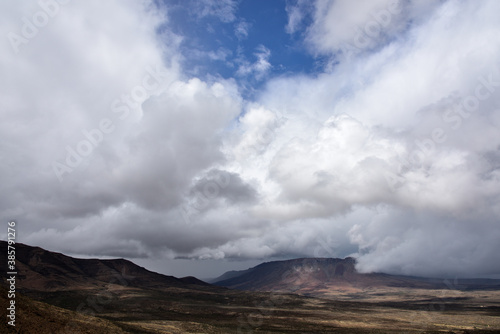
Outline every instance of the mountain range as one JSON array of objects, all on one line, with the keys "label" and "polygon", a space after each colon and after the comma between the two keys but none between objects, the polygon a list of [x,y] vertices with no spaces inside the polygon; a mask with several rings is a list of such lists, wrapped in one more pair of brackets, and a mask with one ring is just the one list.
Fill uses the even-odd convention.
[{"label": "mountain range", "polygon": [[[19,273],[18,277],[18,288],[29,290],[46,291],[72,290],[86,288],[98,288],[110,284],[122,285],[131,287],[150,288],[181,287],[206,287],[208,284],[193,277],[178,278],[149,271],[125,259],[82,259],[70,257],[60,253],[51,252],[38,247],[33,247],[18,243],[16,247],[16,266]],[[7,243],[0,240],[0,251],[7,253]],[[7,272],[6,263],[2,263],[0,269],[3,273]]]},{"label": "mountain range", "polygon": [[281,261],[266,262],[250,269],[239,271],[230,271],[210,281],[215,285],[236,289],[254,291],[274,291],[289,292],[322,297],[333,295],[339,292],[348,292],[355,293],[376,288],[448,289],[450,288],[464,290],[500,289],[500,280],[488,279],[460,279],[458,283],[454,280],[393,275],[382,273],[359,273],[355,267],[356,262],[354,258],[349,257],[344,259],[330,258],[304,258]]},{"label": "mountain range", "polygon": [[[361,274],[356,271],[354,259],[307,258],[268,262],[246,270],[228,272],[208,284],[194,277],[178,278],[153,272],[124,259],[80,259],[22,244],[16,244],[16,291],[17,319],[16,326],[7,326],[6,322],[0,323],[0,332],[7,333],[264,333],[430,333],[445,331],[456,333],[497,333],[500,328],[500,280],[460,280],[460,284],[444,280],[390,275],[382,273]],[[8,305],[7,263],[3,260],[0,264],[0,301],[2,305]],[[7,243],[0,240],[0,251],[7,254]],[[1,307],[1,316],[6,319],[6,307]],[[429,316],[429,309],[436,314]]]}]

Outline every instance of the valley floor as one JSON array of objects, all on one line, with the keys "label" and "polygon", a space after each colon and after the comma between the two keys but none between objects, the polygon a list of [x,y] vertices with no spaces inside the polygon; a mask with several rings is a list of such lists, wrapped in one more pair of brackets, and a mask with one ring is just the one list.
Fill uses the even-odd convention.
[{"label": "valley floor", "polygon": [[[20,300],[21,316],[15,329],[9,327],[7,333],[41,333],[45,321],[51,325],[50,333],[102,333],[106,332],[121,333],[500,333],[500,291],[426,290],[394,288],[369,290],[361,292],[333,293],[326,298],[318,298],[289,294],[236,291],[222,288],[216,293],[211,289],[195,291],[178,288],[152,290],[124,287],[111,291],[107,290],[63,291],[38,293],[30,292]],[[40,318],[38,327],[28,324],[33,316]]]}]

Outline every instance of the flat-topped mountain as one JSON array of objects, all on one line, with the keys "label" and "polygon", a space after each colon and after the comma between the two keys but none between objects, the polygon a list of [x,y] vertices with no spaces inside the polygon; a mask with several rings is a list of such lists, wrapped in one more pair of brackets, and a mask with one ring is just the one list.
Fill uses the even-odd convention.
[{"label": "flat-topped mountain", "polygon": [[[348,257],[344,259],[332,258],[306,258],[281,261],[266,262],[246,270],[228,272],[210,282],[216,285],[241,290],[294,292],[309,295],[321,296],[328,292],[338,291],[343,292],[357,292],[368,289],[377,288],[406,288],[429,289],[449,289],[451,284],[448,280],[427,278],[392,275],[381,273],[358,273],[355,267],[356,259]],[[500,288],[500,280],[474,279],[470,280],[460,280],[460,286],[454,286],[451,288],[475,289]]]}]

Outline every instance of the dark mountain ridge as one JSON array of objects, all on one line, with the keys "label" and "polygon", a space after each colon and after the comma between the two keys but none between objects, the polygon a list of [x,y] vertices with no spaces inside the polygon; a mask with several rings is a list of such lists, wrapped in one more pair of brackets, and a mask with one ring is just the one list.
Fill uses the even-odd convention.
[{"label": "dark mountain ridge", "polygon": [[[41,248],[17,243],[15,247],[16,253],[17,285],[21,289],[44,291],[52,291],[98,287],[108,284],[114,284],[123,286],[143,288],[192,287],[205,287],[210,285],[193,277],[178,278],[153,272],[141,267],[126,259],[83,259],[75,258],[59,253],[48,251]],[[0,249],[5,255],[7,252],[7,242],[0,240]],[[1,262],[0,268],[2,275],[6,275],[7,270],[5,261]]]}]

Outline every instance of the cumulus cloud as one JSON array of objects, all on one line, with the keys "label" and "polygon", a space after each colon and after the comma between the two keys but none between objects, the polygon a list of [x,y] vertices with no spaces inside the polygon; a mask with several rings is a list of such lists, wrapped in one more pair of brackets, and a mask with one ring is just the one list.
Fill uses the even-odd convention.
[{"label": "cumulus cloud", "polygon": [[[450,2],[435,10],[430,18],[408,32],[412,38],[393,43],[355,63],[341,62],[330,75],[321,76],[317,79],[303,78],[276,81],[264,98],[266,105],[291,111],[300,124],[295,126],[295,136],[279,149],[269,164],[271,179],[277,183],[277,205],[264,210],[287,220],[324,215],[353,214],[361,207],[372,208],[374,217],[369,230],[364,222],[356,223],[350,231],[351,243],[359,245],[359,269],[369,271],[377,270],[409,274],[463,274],[468,266],[474,272],[499,272],[491,260],[496,256],[492,248],[482,247],[480,252],[471,251],[482,235],[490,241],[489,232],[498,216],[498,187],[498,168],[495,160],[485,158],[499,150],[499,137],[493,133],[497,128],[500,75],[497,60],[491,56],[498,53],[498,38],[490,34],[494,21],[488,11],[493,10],[494,3],[482,4]],[[405,213],[394,218],[391,213],[399,210]],[[425,219],[411,219],[416,211]],[[290,129],[293,118],[288,116]],[[457,250],[461,241],[465,247]],[[464,33],[457,37],[457,29]]]},{"label": "cumulus cloud", "polygon": [[[383,16],[395,6],[391,1],[352,2],[319,0],[313,3],[311,23],[303,19],[302,0],[289,5],[287,31],[292,34],[308,23],[304,39],[313,55],[322,54],[330,59],[329,66],[314,75],[300,74],[270,78],[272,46],[258,46],[251,61],[242,56],[237,61],[237,77],[226,80],[216,76],[203,79],[188,75],[182,64],[181,37],[169,30],[169,7],[146,3],[114,1],[61,4],[47,23],[27,37],[24,17],[33,21],[42,9],[37,2],[3,3],[0,7],[4,23],[0,29],[4,36],[0,60],[2,71],[0,143],[2,186],[0,205],[2,216],[19,221],[19,241],[77,254],[155,258],[235,259],[304,256],[358,256],[358,270],[418,275],[483,275],[499,273],[498,219],[500,212],[500,44],[497,1],[426,1],[397,3],[398,14]],[[204,1],[197,7],[200,17],[214,16],[223,22],[235,22],[236,3]],[[252,76],[267,83],[250,101],[241,97],[241,82]],[[355,46],[356,36],[374,25],[380,28],[365,47]],[[347,42],[358,49],[350,59],[339,56]],[[212,55],[201,55],[224,61],[228,55],[223,47]],[[13,32],[26,40],[12,43]]]},{"label": "cumulus cloud", "polygon": [[[261,104],[286,116],[286,123],[274,130],[262,153],[251,160],[242,157],[242,164],[253,171],[242,169],[241,173],[262,180],[261,192],[270,201],[259,203],[253,212],[258,216],[284,222],[302,221],[306,230],[310,226],[305,222],[315,219],[329,219],[332,227],[349,219],[351,224],[348,234],[351,244],[358,245],[359,269],[365,271],[386,271],[405,274],[452,275],[499,272],[491,260],[496,257],[494,248],[482,247],[480,253],[472,250],[482,236],[491,241],[489,232],[498,216],[498,168],[496,157],[499,149],[498,124],[500,74],[497,60],[491,56],[498,53],[498,38],[490,34],[496,24],[491,14],[493,3],[482,4],[450,2],[435,8],[430,18],[422,19],[404,35],[413,38],[403,38],[381,47],[379,51],[365,55],[362,61],[344,61],[336,65],[332,72],[313,79],[302,76],[272,80],[260,98]],[[258,131],[267,127],[262,120],[246,130],[238,147],[242,149],[246,134],[258,139]],[[255,166],[265,166],[265,173],[254,172]],[[330,242],[331,255],[340,247]],[[362,219],[355,213],[360,210],[365,213]],[[252,123],[242,120],[243,129]],[[420,13],[431,10],[422,6]],[[465,248],[457,249],[461,241]],[[456,30],[464,32],[459,37]]]},{"label": "cumulus cloud", "polygon": [[[156,212],[163,212],[165,218],[171,212],[180,221],[176,206],[183,202],[182,194],[188,190],[194,177],[225,157],[220,151],[221,131],[240,113],[240,99],[233,83],[228,81],[204,82],[196,78],[184,79],[179,70],[178,39],[173,35],[160,48],[156,33],[157,25],[166,23],[164,13],[154,6],[135,3],[110,2],[105,9],[96,10],[97,3],[89,2],[85,4],[68,4],[60,9],[49,24],[15,54],[7,41],[3,41],[3,64],[11,64],[3,73],[13,81],[5,85],[2,113],[7,120],[2,126],[2,152],[11,162],[2,166],[5,189],[12,194],[2,201],[2,212],[11,219],[18,220],[25,242],[37,244],[50,244],[64,251],[117,255],[122,251],[124,255],[144,255],[158,244],[146,232],[124,242],[118,230],[142,214],[134,230],[160,231],[165,228]],[[7,15],[12,6],[5,5],[4,12],[8,18],[2,32],[21,31],[23,22],[18,15]],[[102,238],[95,238],[93,242],[84,242],[96,228],[102,230]],[[34,2],[27,13],[42,11]],[[113,219],[117,214],[124,220],[120,223]],[[112,12],[115,18],[111,23],[107,14]]]}]

